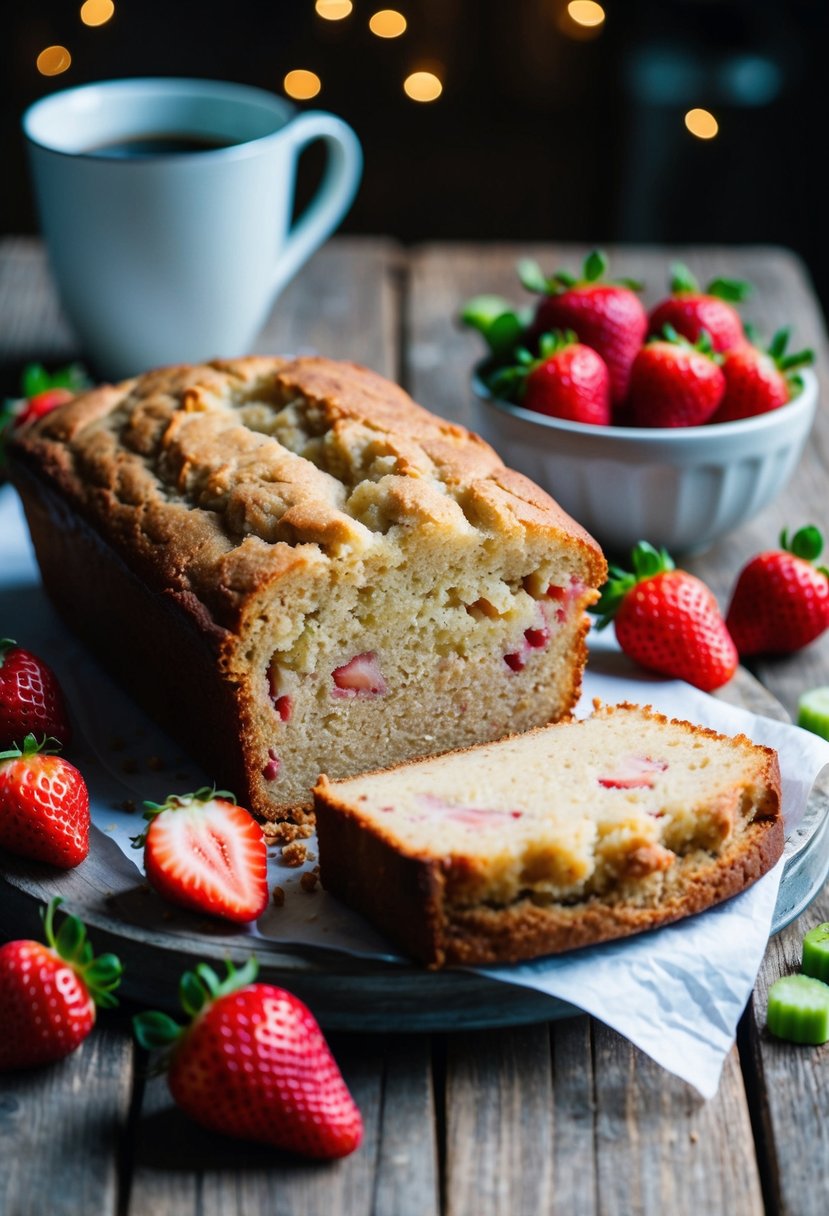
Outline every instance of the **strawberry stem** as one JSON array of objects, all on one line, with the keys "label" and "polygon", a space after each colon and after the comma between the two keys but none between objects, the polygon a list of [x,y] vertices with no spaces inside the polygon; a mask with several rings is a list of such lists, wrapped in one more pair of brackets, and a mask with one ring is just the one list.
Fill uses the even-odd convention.
[{"label": "strawberry stem", "polygon": [[16,745],[11,748],[0,753],[0,761],[11,759],[27,758],[35,754],[48,755],[54,755],[59,753],[61,749],[61,744],[56,738],[44,736],[39,742],[33,733],[29,733],[25,737],[21,745]]},{"label": "strawberry stem", "polygon": [[[601,250],[590,251],[583,264],[581,280],[570,272],[561,270],[550,276],[545,276],[537,264],[530,259],[523,259],[518,262],[517,269],[520,281],[527,291],[544,295],[556,295],[575,287],[597,284],[603,282],[609,266],[606,254]],[[635,280],[625,278],[613,281],[607,280],[608,284],[621,285],[633,291],[642,291],[642,284]]]},{"label": "strawberry stem", "polygon": [[638,583],[675,568],[675,563],[664,548],[658,550],[647,541],[639,541],[631,552],[632,573],[615,566],[610,566],[608,579],[601,589],[599,601],[588,610],[599,617],[595,627],[599,630],[605,628],[615,616],[627,593]]},{"label": "strawberry stem", "polygon": [[[224,799],[235,804],[236,800],[235,796],[231,791],[218,789],[214,786],[210,787],[202,787],[194,793],[169,795],[162,804],[147,800],[143,801],[144,811],[143,818],[150,822],[165,811],[176,810],[190,806],[194,803],[206,804],[217,798]],[[146,842],[147,830],[129,839],[133,848],[143,848]]]},{"label": "strawberry stem", "polygon": [[[252,955],[241,968],[237,969],[229,959],[226,963],[226,976],[222,981],[207,963],[198,963],[194,970],[183,973],[179,985],[179,998],[183,1011],[191,1022],[216,1000],[249,985],[255,981],[258,974],[258,960]],[[135,1035],[140,1045],[148,1050],[168,1048],[182,1036],[186,1028],[167,1014],[157,1011],[143,1011],[132,1018]]]},{"label": "strawberry stem", "polygon": [[18,645],[14,639],[4,638],[0,640],[0,667],[3,666],[6,658],[7,652]]},{"label": "strawberry stem", "polygon": [[806,561],[812,563],[819,557],[823,547],[823,535],[815,525],[807,525],[797,530],[789,541],[787,528],[782,531],[779,538],[781,548]]},{"label": "strawberry stem", "polygon": [[70,966],[84,983],[96,1006],[109,1008],[117,1006],[118,1002],[113,993],[120,983],[123,970],[120,960],[113,954],[107,953],[95,958],[92,946],[88,939],[84,923],[75,915],[67,915],[56,934],[54,923],[54,915],[57,908],[63,901],[61,896],[55,896],[41,912],[47,944],[60,958]]}]

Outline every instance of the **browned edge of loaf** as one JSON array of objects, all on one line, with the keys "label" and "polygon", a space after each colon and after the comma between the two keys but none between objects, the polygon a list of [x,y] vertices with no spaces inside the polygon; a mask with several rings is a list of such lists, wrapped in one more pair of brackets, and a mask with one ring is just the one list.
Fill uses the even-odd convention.
[{"label": "browned edge of loaf", "polygon": [[[701,857],[699,852],[685,863],[681,893],[651,907],[605,902],[595,896],[576,904],[555,903],[542,906],[526,896],[505,907],[486,905],[455,907],[445,901],[446,871],[451,868],[452,858],[408,852],[379,826],[363,819],[336,793],[336,786],[323,775],[314,790],[321,880],[324,888],[358,910],[414,958],[435,970],[447,964],[482,965],[520,961],[625,937],[699,913],[746,889],[773,867],[783,853],[784,839],[779,762],[775,751],[738,734],[733,741],[749,744],[765,757],[762,772],[764,796],[749,825],[718,854]],[[687,727],[713,738],[731,740],[714,730],[664,716],[650,708],[621,703],[618,708],[642,708],[651,719]],[[395,768],[419,764],[417,759]],[[540,727],[530,734],[556,727]]]},{"label": "browned edge of loaf", "polygon": [[22,500],[45,589],[65,622],[141,707],[203,767],[206,777],[223,788],[230,788],[244,805],[251,797],[250,781],[239,731],[238,689],[221,676],[220,653],[224,635],[205,612],[200,629],[196,623],[198,606],[193,604],[183,613],[173,591],[153,591],[127,567],[118,554],[37,475],[18,464],[14,480]]},{"label": "browned edge of loaf", "polygon": [[[8,447],[10,477],[22,498],[45,588],[65,621],[142,707],[220,784],[232,788],[239,799],[264,818],[303,815],[310,803],[258,799],[259,781],[240,732],[250,694],[244,682],[230,676],[228,658],[261,584],[242,576],[237,583],[223,565],[214,586],[193,591],[186,567],[187,538],[175,516],[175,561],[159,547],[142,542],[140,503],[126,519],[121,501],[117,526],[108,505],[112,491],[87,487],[72,467],[72,437],[99,422],[146,382],[154,392],[175,394],[184,377],[183,401],[201,370],[212,385],[270,371],[317,405],[329,405],[332,423],[339,417],[377,417],[387,430],[400,418],[406,427],[431,426],[446,438],[449,458],[463,461],[465,448],[488,451],[492,462],[491,479],[508,497],[525,528],[568,537],[583,552],[598,586],[607,569],[595,540],[533,482],[505,466],[480,437],[417,406],[399,386],[358,365],[315,357],[287,361],[280,358],[251,357],[193,367],[163,368],[118,385],[103,385],[79,396],[14,436]],[[292,559],[289,545],[275,543],[273,569],[255,568],[256,579],[276,580]],[[571,704],[579,699],[588,625],[587,618],[576,648]],[[194,545],[204,538],[194,520]]]}]

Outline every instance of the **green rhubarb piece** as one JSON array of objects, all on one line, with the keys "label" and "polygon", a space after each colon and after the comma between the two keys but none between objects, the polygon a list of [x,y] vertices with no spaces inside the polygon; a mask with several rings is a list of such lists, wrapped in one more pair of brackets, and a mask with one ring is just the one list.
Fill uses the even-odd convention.
[{"label": "green rhubarb piece", "polygon": [[828,740],[829,740],[829,686],[820,686],[803,693],[799,699],[797,721],[799,726]]},{"label": "green rhubarb piece", "polygon": [[802,948],[802,971],[806,975],[829,984],[829,923],[822,923],[809,931],[804,938]]},{"label": "green rhubarb piece", "polygon": [[829,1040],[829,985],[809,976],[799,974],[780,978],[769,988],[767,1014],[767,1026],[770,1032],[779,1038],[800,1044],[819,1045]]}]

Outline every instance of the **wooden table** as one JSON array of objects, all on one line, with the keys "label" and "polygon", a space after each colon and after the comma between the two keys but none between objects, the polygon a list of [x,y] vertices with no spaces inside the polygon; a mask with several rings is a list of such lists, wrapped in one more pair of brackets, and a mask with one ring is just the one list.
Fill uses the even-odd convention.
[{"label": "wooden table", "polygon": [[[103,1017],[80,1051],[57,1066],[0,1080],[0,1211],[7,1216],[197,1216],[434,1216],[592,1216],[688,1214],[825,1213],[829,1191],[829,1048],[796,1048],[772,1040],[764,1030],[765,989],[776,976],[796,968],[805,926],[829,919],[829,899],[825,891],[805,918],[772,940],[716,1097],[707,1102],[613,1032],[587,1016],[517,1028],[435,1035],[330,1035],[330,1041],[366,1121],[361,1151],[337,1164],[306,1164],[256,1146],[237,1145],[199,1131],[172,1107],[163,1079],[150,1077],[129,1033],[128,1009]],[[337,239],[322,250],[281,298],[257,346],[262,353],[308,350],[360,361],[402,382],[424,406],[469,423],[466,377],[480,344],[453,322],[459,301],[484,289],[517,298],[514,264],[519,255],[536,257],[548,268],[579,263],[585,250],[574,248],[439,245],[404,251],[387,239]],[[665,282],[668,262],[681,255],[705,283],[717,273],[749,278],[758,290],[746,313],[768,334],[782,321],[792,322],[797,346],[815,347],[824,396],[828,363],[823,319],[803,265],[781,248],[628,249],[610,249],[614,273],[646,280],[651,301]],[[57,307],[39,243],[26,238],[0,242],[0,393],[13,394],[24,361],[64,362],[78,353]],[[824,404],[800,468],[781,500],[691,564],[724,603],[739,564],[775,539],[781,527],[814,522],[829,530],[829,408]],[[801,689],[829,682],[828,635],[796,657],[754,665],[756,680],[743,671],[723,695],[772,713],[793,712]]]}]

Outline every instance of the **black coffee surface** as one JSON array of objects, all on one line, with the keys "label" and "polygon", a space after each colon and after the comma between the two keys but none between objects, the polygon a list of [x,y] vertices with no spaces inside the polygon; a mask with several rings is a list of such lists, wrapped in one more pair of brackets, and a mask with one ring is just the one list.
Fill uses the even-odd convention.
[{"label": "black coffee surface", "polygon": [[136,159],[194,152],[210,151],[232,146],[242,141],[232,138],[183,132],[157,132],[137,135],[107,142],[91,147],[88,151],[95,155],[124,159]]}]

